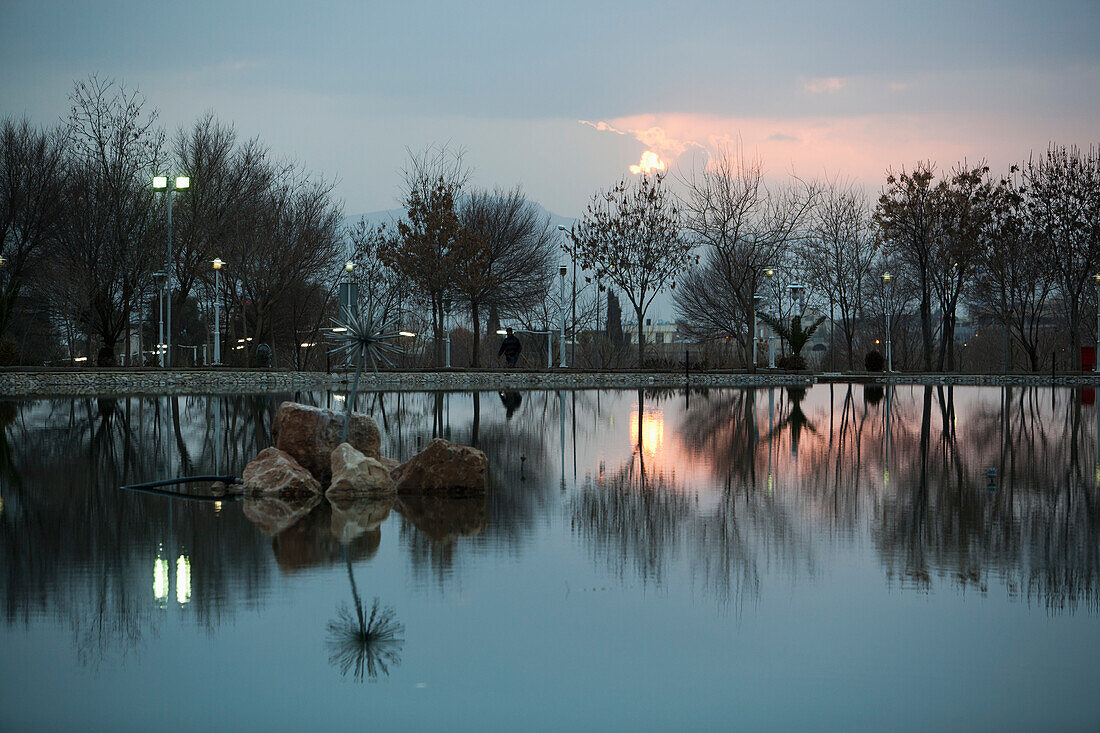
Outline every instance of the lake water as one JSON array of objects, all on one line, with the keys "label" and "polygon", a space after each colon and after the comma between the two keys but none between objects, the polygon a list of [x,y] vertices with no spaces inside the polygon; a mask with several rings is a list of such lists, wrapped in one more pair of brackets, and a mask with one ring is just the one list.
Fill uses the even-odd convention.
[{"label": "lake water", "polygon": [[343,395],[321,394],[0,401],[0,728],[7,730],[718,730],[1097,730],[1100,726],[1100,418],[1091,389],[883,387],[838,384],[796,389],[360,394],[359,406],[383,428],[383,454],[405,460],[435,435],[478,446],[490,457],[491,483],[485,498],[397,500],[343,505],[173,499],[120,490],[121,485],[174,476],[239,471],[269,440],[271,421],[281,399],[343,408]]}]

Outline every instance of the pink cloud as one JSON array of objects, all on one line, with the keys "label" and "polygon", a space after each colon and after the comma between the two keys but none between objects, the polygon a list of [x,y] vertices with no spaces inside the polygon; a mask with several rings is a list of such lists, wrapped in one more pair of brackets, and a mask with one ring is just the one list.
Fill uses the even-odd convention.
[{"label": "pink cloud", "polygon": [[882,184],[887,168],[911,168],[918,160],[932,160],[945,169],[966,158],[972,162],[985,159],[997,172],[1026,157],[1031,150],[1044,150],[1049,140],[1080,142],[1095,139],[1095,126],[1085,122],[1069,120],[1037,129],[1036,122],[993,115],[931,114],[883,114],[841,117],[770,118],[758,117],[722,117],[694,114],[645,114],[611,119],[604,123],[615,132],[632,135],[645,147],[654,150],[669,167],[688,168],[701,162],[692,152],[706,154],[722,146],[742,145],[747,153],[762,159],[770,176],[791,172],[803,177],[842,176],[875,188]]}]

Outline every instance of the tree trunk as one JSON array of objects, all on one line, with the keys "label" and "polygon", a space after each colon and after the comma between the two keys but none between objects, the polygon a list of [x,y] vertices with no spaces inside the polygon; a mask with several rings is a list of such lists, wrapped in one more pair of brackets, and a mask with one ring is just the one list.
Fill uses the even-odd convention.
[{"label": "tree trunk", "polygon": [[920,307],[923,345],[923,363],[926,371],[932,371],[933,357],[933,339],[931,323],[931,315],[930,298],[925,284],[922,288],[922,295]]},{"label": "tree trunk", "polygon": [[639,309],[635,309],[636,311],[638,326],[638,360],[637,365],[640,370],[644,365],[644,341],[643,318],[643,312]]},{"label": "tree trunk", "polygon": [[473,343],[472,366],[476,367],[480,367],[480,358],[481,338],[480,321],[479,304],[477,300],[471,300],[471,313],[473,324]]}]

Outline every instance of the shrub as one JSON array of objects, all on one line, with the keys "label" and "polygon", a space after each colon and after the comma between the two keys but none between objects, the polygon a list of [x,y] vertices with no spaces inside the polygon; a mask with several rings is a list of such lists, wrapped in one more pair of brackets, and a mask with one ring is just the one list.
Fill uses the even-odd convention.
[{"label": "shrub", "polygon": [[808,367],[805,360],[801,355],[789,354],[784,354],[777,358],[776,362],[777,368],[788,370],[804,370]]},{"label": "shrub", "polygon": [[885,358],[878,350],[870,350],[865,357],[865,369],[869,372],[882,372],[885,368]]}]

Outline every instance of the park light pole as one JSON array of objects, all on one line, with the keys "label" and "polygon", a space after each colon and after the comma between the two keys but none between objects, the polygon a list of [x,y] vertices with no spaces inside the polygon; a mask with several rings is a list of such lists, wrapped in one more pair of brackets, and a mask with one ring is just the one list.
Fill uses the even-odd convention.
[{"label": "park light pole", "polygon": [[1100,372],[1100,273],[1094,274],[1094,280],[1096,285],[1097,297],[1097,335],[1096,350],[1094,356],[1094,372]]},{"label": "park light pole", "polygon": [[753,299],[753,318],[751,339],[752,341],[752,366],[754,372],[758,361],[758,314],[759,306],[764,299],[764,295],[754,294]]},{"label": "park light pole", "polygon": [[219,258],[215,258],[212,262],[215,276],[214,293],[214,356],[213,365],[221,366],[221,351],[220,314],[219,281],[220,270],[224,263]]},{"label": "park light pole", "polygon": [[[768,347],[768,366],[771,370],[775,368],[775,355],[774,332],[774,328],[769,326]],[[776,276],[776,269],[768,267],[764,271],[765,276],[770,280]],[[781,309],[777,306],[775,315],[778,320]]]},{"label": "park light pole", "polygon": [[561,330],[559,346],[560,358],[559,368],[566,368],[565,335],[565,278],[567,273],[567,269],[564,265],[559,268],[560,280],[560,318]]},{"label": "park light pole", "polygon": [[165,308],[166,325],[165,336],[162,342],[165,353],[162,359],[162,366],[171,366],[172,322],[171,295],[174,277],[172,226],[172,192],[190,189],[190,178],[186,176],[175,176],[173,185],[169,188],[169,177],[165,175],[153,176],[152,183],[153,191],[163,191],[167,197],[167,270],[163,288],[166,290]]},{"label": "park light pole", "polygon": [[884,308],[886,320],[886,340],[887,362],[887,371],[892,373],[892,355],[890,302],[889,293],[892,280],[892,275],[888,272],[884,272],[882,276],[884,287]]},{"label": "park light pole", "polygon": [[572,313],[571,318],[572,343],[571,347],[570,360],[575,364],[576,324],[576,241],[571,232],[562,225],[558,225],[558,230],[566,234],[573,243],[571,255],[572,261],[572,285],[571,308]]}]

